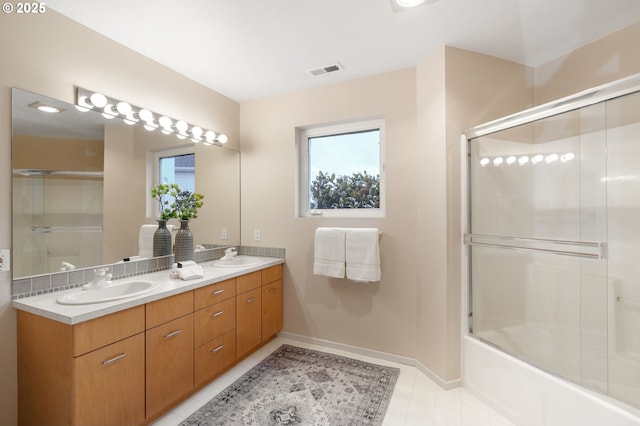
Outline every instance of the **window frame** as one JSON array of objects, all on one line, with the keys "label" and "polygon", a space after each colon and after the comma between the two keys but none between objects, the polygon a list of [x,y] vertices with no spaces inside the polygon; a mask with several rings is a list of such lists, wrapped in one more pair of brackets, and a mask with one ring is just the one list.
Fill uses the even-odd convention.
[{"label": "window frame", "polygon": [[[296,127],[297,172],[296,187],[296,217],[355,218],[383,218],[386,214],[386,187],[384,150],[385,144],[385,120],[381,118],[372,118],[332,124]],[[314,209],[309,208],[310,193],[309,170],[310,166],[309,149],[309,138],[314,138],[375,130],[379,129],[379,141],[380,207],[376,208]]]},{"label": "window frame", "polygon": [[[158,210],[158,204],[156,200],[151,198],[151,188],[159,184],[159,173],[160,159],[162,158],[193,154],[195,157],[196,153],[195,144],[190,144],[171,148],[147,151],[146,166],[146,192],[148,195],[146,205],[146,214],[147,218],[158,219],[160,218],[160,213]],[[196,184],[195,176],[196,166],[194,157],[194,192]]]}]

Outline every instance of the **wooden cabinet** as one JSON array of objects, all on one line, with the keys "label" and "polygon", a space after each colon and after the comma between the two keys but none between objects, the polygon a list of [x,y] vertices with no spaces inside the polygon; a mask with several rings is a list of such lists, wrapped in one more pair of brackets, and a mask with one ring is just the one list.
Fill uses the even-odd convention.
[{"label": "wooden cabinet", "polygon": [[[247,355],[262,343],[274,337],[282,329],[282,265],[276,265],[238,278],[238,293],[236,297],[237,333],[237,357],[241,358]],[[241,288],[245,292],[240,292]]]},{"label": "wooden cabinet", "polygon": [[282,265],[271,267],[74,325],[69,325],[21,310],[18,311],[18,400],[19,424],[26,425],[125,426],[147,424],[186,397],[228,369],[277,334],[282,327]]},{"label": "wooden cabinet", "polygon": [[53,424],[58,425],[140,425],[145,419],[144,339],[145,307],[140,306],[71,326],[23,311],[18,311],[19,423],[25,425]]},{"label": "wooden cabinet", "polygon": [[79,425],[103,426],[118,425],[138,425],[145,419],[144,345],[144,335],[141,333],[73,359],[73,366],[75,374],[73,398],[74,404],[74,424]]},{"label": "wooden cabinet", "polygon": [[262,286],[262,322],[261,337],[263,341],[268,340],[276,335],[282,328],[282,280],[278,280]]},{"label": "wooden cabinet", "polygon": [[146,311],[147,322],[146,341],[146,417],[151,418],[159,414],[190,393],[194,386],[194,354],[193,347],[194,335],[193,310],[193,292],[188,292],[147,304]]},{"label": "wooden cabinet", "polygon": [[262,340],[261,327],[261,299],[262,293],[259,287],[236,296],[237,330],[237,357],[242,358],[255,348],[260,345]]}]

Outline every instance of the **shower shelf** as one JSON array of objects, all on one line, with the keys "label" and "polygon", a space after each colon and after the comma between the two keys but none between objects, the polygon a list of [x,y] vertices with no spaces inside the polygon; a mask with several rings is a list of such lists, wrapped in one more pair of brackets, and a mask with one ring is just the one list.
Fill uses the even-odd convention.
[{"label": "shower shelf", "polygon": [[[471,246],[482,246],[523,251],[529,251],[568,256],[596,259],[600,260],[606,258],[606,242],[594,242],[546,239],[490,235],[472,234],[464,234],[464,244]],[[577,248],[582,248],[591,249],[593,252],[587,252],[536,247],[524,245],[527,244],[542,244],[566,246],[573,246]]]}]

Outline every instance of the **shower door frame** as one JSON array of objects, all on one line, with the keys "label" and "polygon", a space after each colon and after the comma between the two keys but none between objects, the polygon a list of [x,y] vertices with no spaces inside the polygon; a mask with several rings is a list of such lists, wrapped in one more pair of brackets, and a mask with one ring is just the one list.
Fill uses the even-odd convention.
[{"label": "shower door frame", "polygon": [[[461,327],[462,336],[469,336],[557,377],[564,378],[562,375],[520,357],[488,341],[473,333],[473,303],[471,245],[490,246],[529,251],[544,251],[561,255],[585,257],[595,259],[607,259],[607,242],[562,241],[478,235],[473,235],[471,209],[472,204],[471,193],[471,140],[561,114],[604,102],[640,91],[640,73],[639,73],[550,102],[473,127],[464,131],[461,138],[461,169],[462,173],[461,181],[467,188],[462,188],[461,195],[462,212],[461,216],[461,232],[463,239],[461,246],[462,266],[462,275],[466,280],[462,293]],[[551,242],[559,245],[557,250],[535,249],[517,246],[518,242],[529,243],[537,241]],[[563,246],[581,247],[591,249],[591,254],[568,249],[564,251]]]}]

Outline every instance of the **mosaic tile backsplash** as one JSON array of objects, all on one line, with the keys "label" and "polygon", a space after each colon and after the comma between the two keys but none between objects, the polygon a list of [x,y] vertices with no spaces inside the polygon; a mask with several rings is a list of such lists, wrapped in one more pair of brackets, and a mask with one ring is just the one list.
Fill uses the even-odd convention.
[{"label": "mosaic tile backsplash", "polygon": [[[93,280],[95,274],[94,269],[101,267],[107,267],[112,275],[112,280],[116,280],[163,270],[170,269],[174,261],[174,255],[161,257],[140,259],[125,262],[121,261],[116,263],[69,271],[34,276],[17,279],[12,281],[12,299],[16,299],[34,296],[47,293],[61,291],[79,287]],[[237,246],[238,254],[266,257],[285,258],[285,248]],[[211,247],[204,250],[194,252],[194,261],[199,263],[218,259],[223,256],[226,246],[221,248]]]}]

